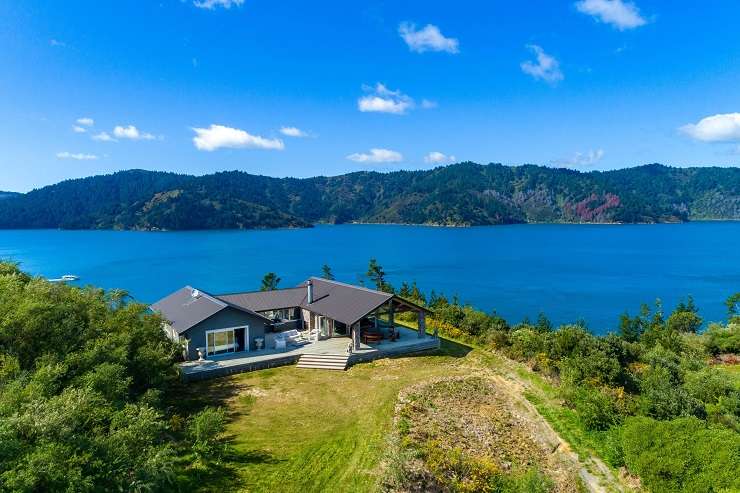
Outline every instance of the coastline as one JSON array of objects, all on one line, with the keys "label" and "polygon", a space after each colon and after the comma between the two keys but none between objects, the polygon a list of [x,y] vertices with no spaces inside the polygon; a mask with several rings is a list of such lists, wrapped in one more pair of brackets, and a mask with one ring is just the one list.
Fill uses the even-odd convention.
[{"label": "coastline", "polygon": [[421,223],[380,222],[358,221],[351,221],[343,223],[319,222],[303,226],[258,227],[252,228],[223,228],[189,229],[139,228],[58,228],[53,227],[45,228],[0,228],[0,232],[5,231],[47,231],[51,230],[68,231],[109,231],[155,233],[196,232],[221,231],[268,231],[291,230],[305,230],[320,226],[340,226],[347,225],[370,226],[396,226],[460,229],[471,228],[481,228],[511,226],[538,225],[587,226],[619,226],[642,225],[666,225],[708,223],[740,223],[740,218],[724,218],[720,219],[712,218],[681,221],[633,222],[597,222],[541,221],[483,224],[455,224]]}]

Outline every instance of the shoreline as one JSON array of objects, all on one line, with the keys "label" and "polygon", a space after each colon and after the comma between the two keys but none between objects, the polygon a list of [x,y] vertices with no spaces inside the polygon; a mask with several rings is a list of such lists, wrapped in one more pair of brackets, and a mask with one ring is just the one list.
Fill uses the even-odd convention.
[{"label": "shoreline", "polygon": [[252,228],[189,229],[154,229],[133,228],[129,229],[119,228],[83,228],[77,229],[55,228],[0,228],[0,232],[7,231],[87,231],[161,233],[204,232],[239,232],[254,231],[307,230],[315,227],[334,226],[394,226],[463,229],[470,228],[488,228],[512,226],[544,225],[563,226],[618,226],[675,225],[705,223],[740,223],[740,218],[730,219],[701,219],[685,221],[647,222],[528,222],[470,225],[414,223],[378,222],[368,222],[356,221],[341,223],[318,222],[307,226],[264,227]]}]

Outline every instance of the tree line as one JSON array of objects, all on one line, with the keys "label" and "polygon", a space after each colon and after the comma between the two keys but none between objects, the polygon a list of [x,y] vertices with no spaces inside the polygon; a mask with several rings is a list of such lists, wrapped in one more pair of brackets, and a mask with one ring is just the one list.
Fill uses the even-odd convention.
[{"label": "tree line", "polygon": [[697,219],[740,219],[740,168],[674,168],[655,164],[611,171],[582,173],[571,170],[528,165],[522,166],[484,165],[468,162],[433,169],[385,173],[359,172],[337,176],[300,179],[257,176],[238,171],[217,173],[198,177],[171,173],[133,170],[63,182],[0,200],[0,228],[127,229],[150,230],[239,229],[286,227],[307,227],[317,223],[339,224],[352,222],[451,225],[487,225],[538,222],[565,222],[635,223],[676,222]]}]

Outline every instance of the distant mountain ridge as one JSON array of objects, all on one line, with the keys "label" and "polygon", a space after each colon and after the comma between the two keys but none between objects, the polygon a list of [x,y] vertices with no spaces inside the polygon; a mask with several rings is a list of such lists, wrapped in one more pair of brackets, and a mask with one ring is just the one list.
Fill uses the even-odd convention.
[{"label": "distant mountain ridge", "polygon": [[12,192],[2,191],[0,189],[0,200],[16,196],[21,194],[16,192]]},{"label": "distant mountain ridge", "polygon": [[543,222],[570,223],[635,223],[678,222],[701,219],[740,219],[740,168],[703,167],[677,168],[656,164],[603,172],[582,172],[531,165],[511,166],[465,162],[433,169],[384,173],[363,171],[333,177],[293,178],[274,178],[235,171],[196,176],[154,171],[133,170],[67,181],[0,200],[0,228],[126,229],[147,230],[232,229],[290,227],[306,227],[316,223],[395,223],[464,226]]}]

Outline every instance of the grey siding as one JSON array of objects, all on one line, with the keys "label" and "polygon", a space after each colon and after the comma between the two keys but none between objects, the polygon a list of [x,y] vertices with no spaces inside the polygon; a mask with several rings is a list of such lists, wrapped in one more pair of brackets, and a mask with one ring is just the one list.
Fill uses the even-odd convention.
[{"label": "grey siding", "polygon": [[254,338],[260,337],[264,337],[267,321],[257,316],[229,307],[197,324],[181,334],[185,336],[188,340],[188,359],[197,359],[197,347],[206,347],[206,331],[227,328],[249,326],[249,344],[250,350],[255,350]]}]

